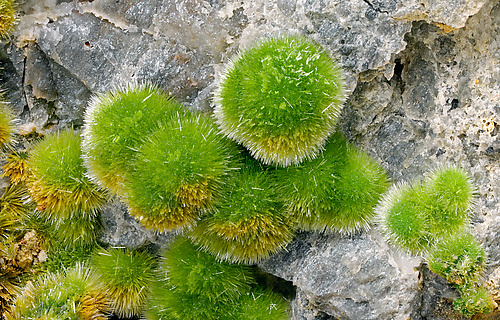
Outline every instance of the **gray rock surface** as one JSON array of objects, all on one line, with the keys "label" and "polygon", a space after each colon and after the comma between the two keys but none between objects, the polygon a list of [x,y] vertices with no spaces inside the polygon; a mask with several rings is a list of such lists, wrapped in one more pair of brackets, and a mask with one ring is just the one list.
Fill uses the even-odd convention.
[{"label": "gray rock surface", "polygon": [[112,246],[118,246],[132,248],[137,248],[152,243],[162,246],[172,240],[174,235],[170,233],[164,233],[158,234],[146,229],[132,217],[128,213],[126,205],[117,198],[114,198],[105,206],[101,212],[101,220],[105,231],[100,240]]},{"label": "gray rock surface", "polygon": [[290,313],[292,319],[301,320],[336,320],[337,318],[318,310],[318,307],[312,304],[307,295],[305,295],[299,288],[296,293],[295,299],[291,302]]},{"label": "gray rock surface", "polygon": [[408,319],[412,312],[412,307],[417,299],[418,285],[418,275],[413,266],[419,264],[415,260],[395,252],[391,249],[373,233],[367,233],[345,237],[336,234],[330,235],[322,235],[317,233],[305,234],[299,235],[293,243],[284,251],[275,255],[259,265],[263,270],[293,282],[304,296],[308,297],[314,307],[341,320],[356,319]]},{"label": "gray rock surface", "polygon": [[419,294],[421,306],[412,316],[412,319],[441,320],[465,320],[467,318],[457,313],[453,308],[452,301],[460,297],[459,292],[450,286],[446,279],[431,272],[424,263],[419,267],[419,284],[421,288]]},{"label": "gray rock surface", "polygon": [[410,0],[396,1],[373,1],[373,6],[380,10],[387,10],[395,19],[405,19],[414,21],[425,20],[431,23],[435,23],[445,30],[451,30],[464,27],[469,17],[477,13],[487,1],[483,0],[461,1],[434,0],[417,2]]},{"label": "gray rock surface", "polygon": [[[499,239],[500,149],[500,5],[498,0],[248,0],[21,0],[19,25],[12,37],[0,42],[0,79],[6,97],[21,120],[23,133],[36,132],[43,134],[71,125],[77,128],[82,125],[82,115],[91,94],[131,81],[150,81],[156,83],[192,108],[209,112],[214,82],[223,66],[234,54],[250,45],[257,39],[287,32],[306,34],[325,46],[344,66],[350,95],[343,111],[340,128],[352,142],[369,153],[385,167],[394,181],[417,179],[438,165],[453,163],[469,170],[478,189],[478,199],[474,214],[474,232],[489,252],[490,262],[485,276],[492,291],[500,292],[500,243]],[[303,234],[284,251],[260,266],[280,277],[293,281],[297,288],[297,295],[292,304],[291,319],[458,319],[450,304],[456,294],[443,279],[434,275],[416,261],[400,257],[373,233],[350,236]],[[146,231],[127,215],[124,207],[115,201],[102,213],[106,231],[103,240],[113,245],[138,246],[147,242],[164,243],[170,239]]]}]

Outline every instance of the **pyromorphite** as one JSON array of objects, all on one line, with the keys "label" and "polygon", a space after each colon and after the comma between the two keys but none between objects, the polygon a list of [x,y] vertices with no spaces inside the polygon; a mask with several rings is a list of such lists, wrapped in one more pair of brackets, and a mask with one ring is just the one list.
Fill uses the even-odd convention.
[{"label": "pyromorphite", "polygon": [[159,123],[167,121],[174,115],[182,114],[184,110],[180,104],[153,85],[147,84],[132,84],[104,93],[98,94],[93,97],[85,114],[82,147],[84,160],[90,176],[98,183],[107,188],[114,194],[125,195],[124,183],[125,177],[131,166],[131,161],[135,158],[137,150],[143,142],[144,137],[158,130]]},{"label": "pyromorphite", "polygon": [[160,231],[191,226],[195,223],[200,210],[204,210],[211,207],[219,198],[225,186],[226,180],[232,171],[236,170],[239,166],[237,162],[238,150],[232,141],[226,139],[218,133],[212,119],[199,115],[189,113],[184,115],[180,115],[162,125],[159,129],[146,138],[133,164],[133,168],[126,185],[129,195],[127,199],[131,213],[146,227]]},{"label": "pyromorphite", "polygon": [[266,164],[276,164],[282,166],[299,163],[304,159],[315,158],[329,136],[333,131],[345,97],[343,76],[340,68],[323,48],[310,39],[300,36],[289,36],[269,39],[260,42],[254,47],[245,51],[230,63],[218,84],[214,114],[219,127],[226,136],[240,143],[250,150],[252,155]]}]

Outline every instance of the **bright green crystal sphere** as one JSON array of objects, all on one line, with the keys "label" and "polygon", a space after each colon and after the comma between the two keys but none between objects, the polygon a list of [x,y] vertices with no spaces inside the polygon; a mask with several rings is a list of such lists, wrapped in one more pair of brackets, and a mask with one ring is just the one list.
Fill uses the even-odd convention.
[{"label": "bright green crystal sphere", "polygon": [[275,164],[282,166],[299,163],[303,160],[315,158],[334,129],[345,97],[343,75],[339,66],[324,49],[310,39],[300,36],[283,36],[262,41],[252,48],[243,52],[230,63],[220,81],[215,95],[216,105],[214,112],[218,125],[224,134],[249,149],[252,155],[266,164]]}]

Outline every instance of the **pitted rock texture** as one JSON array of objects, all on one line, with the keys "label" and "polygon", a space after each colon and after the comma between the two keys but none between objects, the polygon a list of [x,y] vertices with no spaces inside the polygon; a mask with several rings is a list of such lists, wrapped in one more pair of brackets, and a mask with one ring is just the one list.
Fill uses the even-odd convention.
[{"label": "pitted rock texture", "polygon": [[409,319],[418,290],[418,274],[412,267],[416,262],[392,251],[374,234],[367,233],[345,237],[337,235],[322,235],[315,233],[305,233],[298,236],[296,240],[281,253],[275,255],[259,265],[264,270],[294,283],[306,297],[313,298],[315,307],[339,319],[345,320],[352,319]]},{"label": "pitted rock texture", "polygon": [[443,0],[435,0],[415,2],[411,0],[407,1],[397,1],[373,1],[373,6],[380,10],[387,10],[395,19],[404,19],[416,21],[421,20],[425,20],[431,23],[435,23],[445,30],[451,30],[455,28],[460,28],[464,27],[466,22],[469,17],[477,13],[487,1],[485,0],[474,0],[470,1],[466,0],[451,1]]},{"label": "pitted rock texture", "polygon": [[128,81],[151,81],[166,89],[179,98],[187,100],[191,99],[191,92],[196,92],[198,86],[206,86],[211,79],[212,69],[204,55],[200,55],[168,38],[162,37],[155,39],[147,33],[128,31],[122,30],[106,20],[102,20],[90,13],[79,13],[73,10],[68,16],[62,17],[47,26],[36,29],[35,35],[39,47],[54,61],[69,70],[93,92],[110,90],[113,85],[120,85]]},{"label": "pitted rock texture", "polygon": [[499,203],[500,183],[497,178],[500,173],[499,161],[500,127],[500,53],[499,48],[500,3],[491,0],[474,16],[469,19],[465,28],[446,34],[436,26],[423,22],[415,22],[411,33],[405,35],[409,47],[394,59],[398,70],[389,82],[380,76],[373,81],[360,83],[346,105],[342,128],[359,146],[368,151],[383,164],[395,181],[421,178],[423,174],[440,165],[456,164],[466,169],[471,175],[478,190],[478,201],[475,211],[475,229],[477,237],[489,247],[492,264],[498,266],[500,254],[497,233],[499,222]]},{"label": "pitted rock texture", "polygon": [[[474,233],[487,249],[490,260],[485,276],[492,291],[500,292],[500,240],[497,234],[500,227],[499,203],[500,185],[500,3],[496,0],[247,0],[19,0],[19,24],[13,36],[0,42],[0,81],[6,97],[20,120],[22,132],[45,134],[70,125],[77,129],[82,125],[83,113],[92,94],[133,81],[150,81],[158,85],[193,109],[210,112],[215,81],[225,62],[258,39],[284,33],[302,33],[318,41],[344,66],[349,95],[338,127],[356,146],[367,151],[386,168],[394,182],[420,178],[438,165],[457,164],[470,172],[478,190],[478,199],[474,214]],[[452,302],[455,292],[443,279],[433,275],[416,261],[401,258],[373,232],[353,236],[302,234],[283,252],[261,265],[270,272],[294,282],[297,287],[297,296],[292,303],[291,318],[296,320],[345,319],[453,319]],[[113,245],[136,247],[149,242],[164,245],[171,237],[158,235],[143,228],[128,215],[123,204],[111,202],[102,215],[106,231],[101,240]]]}]

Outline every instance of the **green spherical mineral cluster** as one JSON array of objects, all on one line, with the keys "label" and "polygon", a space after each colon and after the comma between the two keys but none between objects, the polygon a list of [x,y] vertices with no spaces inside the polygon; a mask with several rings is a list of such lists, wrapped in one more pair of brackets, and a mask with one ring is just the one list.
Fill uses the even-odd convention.
[{"label": "green spherical mineral cluster", "polygon": [[220,259],[235,262],[254,263],[268,257],[284,248],[293,238],[294,232],[283,210],[282,206],[278,200],[276,186],[272,177],[255,161],[250,159],[231,181],[218,206],[204,216],[190,235],[194,242],[204,250],[216,256]]},{"label": "green spherical mineral cluster", "polygon": [[126,195],[126,191],[123,185],[126,173],[128,172],[137,150],[145,137],[158,129],[159,124],[173,116],[184,112],[184,108],[177,102],[169,97],[155,86],[148,84],[133,84],[93,96],[85,115],[83,135],[83,152],[86,166],[90,175],[96,182],[110,190],[115,194]]},{"label": "green spherical mineral cluster", "polygon": [[234,307],[233,303],[242,295],[249,292],[254,281],[251,269],[247,266],[217,261],[215,257],[200,251],[186,238],[178,238],[170,245],[169,250],[164,252],[163,259],[159,269],[158,281],[153,285],[146,312],[147,320],[172,319],[205,319],[209,320],[222,319],[234,319],[232,316]]},{"label": "green spherical mineral cluster", "polygon": [[477,314],[484,313],[489,313],[493,311],[497,306],[497,305],[490,293],[484,288],[481,287],[477,288],[472,288],[461,292],[462,296],[458,299],[454,301],[454,307],[458,312],[466,317],[471,317]]},{"label": "green spherical mineral cluster", "polygon": [[44,320],[47,319],[64,319],[85,320],[90,319],[101,320],[105,320],[110,311],[103,287],[101,286],[97,276],[93,271],[78,264],[77,266],[64,272],[42,275],[38,281],[28,284],[20,295],[19,295],[11,312],[11,319],[15,320],[28,319]]},{"label": "green spherical mineral cluster", "polygon": [[319,154],[317,158],[284,168],[277,168],[270,173],[276,181],[279,200],[283,203],[288,214],[296,224],[296,227],[303,230],[310,230],[323,231],[327,226],[327,221],[335,218],[336,207],[334,203],[334,192],[341,175],[342,169],[346,164],[347,160],[347,141],[339,134],[334,134],[326,145],[324,151]]},{"label": "green spherical mineral cluster", "polygon": [[150,320],[161,320],[166,319],[173,320],[194,319],[217,320],[229,320],[234,319],[231,315],[231,310],[234,308],[231,303],[226,303],[221,299],[214,303],[205,296],[200,295],[190,294],[170,285],[167,279],[160,279],[152,285],[152,293],[148,301],[148,306],[145,315],[145,319]]},{"label": "green spherical mineral cluster", "polygon": [[47,223],[51,226],[51,236],[57,241],[57,245],[66,247],[67,249],[80,247],[82,248],[94,246],[97,242],[97,240],[102,230],[102,225],[100,219],[100,215],[89,215],[79,212],[73,212],[71,216],[67,218],[58,218],[54,217],[47,219]]},{"label": "green spherical mineral cluster", "polygon": [[238,264],[232,264],[225,262],[220,262],[213,256],[199,250],[189,239],[181,237],[171,244],[168,250],[163,253],[163,270],[168,278],[170,284],[182,291],[190,294],[204,296],[211,301],[215,301],[222,298],[227,299],[233,299],[249,292],[255,281],[253,277],[252,270],[249,266]]},{"label": "green spherical mineral cluster", "polygon": [[296,225],[299,229],[313,231],[337,231],[343,233],[349,233],[367,228],[374,215],[373,209],[382,194],[388,188],[388,181],[383,170],[364,153],[349,145],[344,137],[337,132],[328,141],[323,152],[314,160],[305,161],[298,165],[284,168],[278,168],[272,172],[278,184],[278,194],[288,213],[296,221]]},{"label": "green spherical mineral cluster", "polygon": [[50,215],[62,218],[67,218],[75,214],[95,216],[98,209],[103,206],[107,198],[106,192],[90,181],[86,174],[86,170],[83,164],[81,148],[81,137],[70,128],[47,136],[32,147],[29,154],[28,166],[31,174],[27,182],[28,188],[32,197],[37,204],[40,210],[45,211]]},{"label": "green spherical mineral cluster", "polygon": [[91,260],[91,264],[99,275],[107,297],[110,301],[110,305],[114,313],[118,316],[124,318],[139,317],[142,313],[152,283],[154,279],[154,269],[156,264],[152,255],[145,251],[134,251],[123,248],[112,248],[108,250],[103,249],[94,254]]},{"label": "green spherical mineral cluster", "polygon": [[389,186],[389,181],[383,169],[363,151],[357,149],[353,146],[349,146],[347,156],[347,161],[341,172],[340,177],[335,187],[333,194],[334,202],[334,217],[327,220],[324,224],[329,228],[344,233],[351,233],[355,231],[364,230],[368,229],[375,215],[374,209],[383,194]]},{"label": "green spherical mineral cluster", "polygon": [[326,140],[334,130],[345,97],[343,76],[340,68],[320,46],[310,39],[300,36],[284,36],[263,40],[253,47],[242,52],[228,67],[219,83],[216,95],[216,106],[214,112],[218,125],[224,134],[245,146],[256,158],[267,164],[276,164],[282,166],[299,163],[303,160],[314,158],[322,148]]},{"label": "green spherical mineral cluster", "polygon": [[288,302],[277,294],[267,290],[256,290],[243,295],[234,305],[234,315],[232,319],[239,320],[285,320],[290,319],[290,315],[288,313]]},{"label": "green spherical mineral cluster", "polygon": [[385,235],[387,241],[412,254],[420,254],[428,252],[432,249],[433,245],[446,238],[453,237],[469,225],[471,206],[473,202],[474,189],[465,171],[451,166],[438,169],[434,172],[423,182],[403,183],[397,186],[393,186],[390,191],[386,193],[376,209],[381,233]]},{"label": "green spherical mineral cluster", "polygon": [[163,254],[163,260],[160,265],[157,280],[152,287],[145,314],[146,319],[151,320],[170,319],[174,320],[191,319],[222,320],[256,320],[260,319],[273,320],[283,320],[288,319],[288,303],[281,297],[274,293],[256,287],[256,283],[251,266],[218,261],[215,257],[201,251],[186,238],[177,238]]},{"label": "green spherical mineral cluster", "polygon": [[430,254],[428,258],[428,264],[431,271],[444,277],[450,282],[458,286],[470,286],[475,282],[479,280],[486,263],[486,254],[483,248],[470,233],[465,232],[440,243]]},{"label": "green spherical mineral cluster", "polygon": [[474,203],[475,188],[472,183],[467,173],[461,168],[454,166],[447,166],[437,169],[429,174],[424,186],[426,190],[426,204],[425,209],[433,213],[429,215],[430,223],[430,232],[440,237],[446,238],[459,232],[463,229],[463,226],[469,223],[471,215],[471,209]]},{"label": "green spherical mineral cluster", "polygon": [[181,115],[175,116],[172,120],[165,123],[156,131],[147,137],[140,148],[127,184],[129,192],[127,200],[130,207],[130,212],[143,224],[147,227],[159,230],[166,230],[194,225],[200,210],[211,208],[219,199],[223,191],[226,181],[233,171],[240,167],[237,147],[232,142],[219,135],[216,126],[210,118],[190,113]]},{"label": "green spherical mineral cluster", "polygon": [[379,221],[379,230],[385,237],[387,242],[398,247],[404,251],[414,254],[420,254],[428,251],[435,240],[434,235],[429,232],[428,225],[427,216],[422,210],[422,205],[419,200],[424,197],[421,184],[416,183],[410,184],[406,183],[402,183],[392,187],[383,197],[376,209],[377,218]]}]

